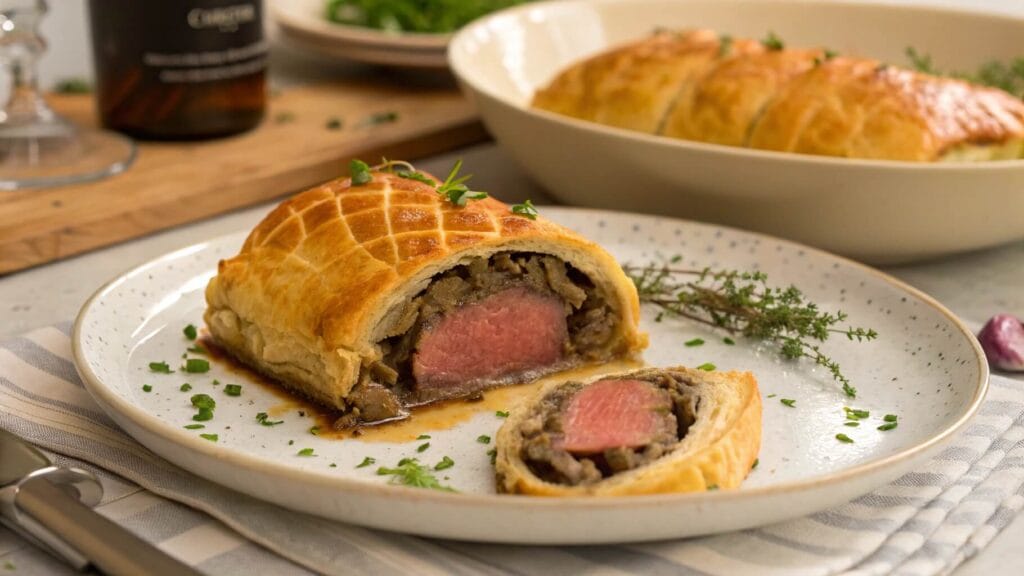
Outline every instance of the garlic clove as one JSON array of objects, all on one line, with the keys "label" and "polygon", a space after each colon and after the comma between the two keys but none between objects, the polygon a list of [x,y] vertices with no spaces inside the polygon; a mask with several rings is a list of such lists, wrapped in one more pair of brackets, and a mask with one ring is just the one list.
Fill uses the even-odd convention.
[{"label": "garlic clove", "polygon": [[984,326],[978,334],[978,339],[992,367],[1003,370],[1024,372],[1024,323],[1019,319],[1009,314],[998,314],[990,319]]}]

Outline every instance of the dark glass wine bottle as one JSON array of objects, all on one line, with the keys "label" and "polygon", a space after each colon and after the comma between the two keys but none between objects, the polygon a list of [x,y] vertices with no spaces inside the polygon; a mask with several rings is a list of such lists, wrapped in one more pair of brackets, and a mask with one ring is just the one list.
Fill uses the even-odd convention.
[{"label": "dark glass wine bottle", "polygon": [[102,124],[108,128],[146,139],[198,139],[229,135],[247,130],[257,125],[263,117],[266,97],[265,76],[267,48],[263,33],[262,0],[90,0],[90,19],[95,63],[97,100]]}]

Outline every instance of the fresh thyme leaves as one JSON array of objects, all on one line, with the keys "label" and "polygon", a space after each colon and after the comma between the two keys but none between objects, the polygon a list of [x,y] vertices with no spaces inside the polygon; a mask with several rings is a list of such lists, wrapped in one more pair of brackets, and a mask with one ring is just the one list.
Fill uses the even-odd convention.
[{"label": "fresh thyme leaves", "polygon": [[152,386],[148,384],[146,384],[142,386],[143,391],[149,393],[147,392],[151,392],[152,388]]},{"label": "fresh thyme leaves", "polygon": [[204,373],[209,371],[210,366],[208,361],[204,359],[190,358],[186,360],[184,368],[187,373]]},{"label": "fresh thyme leaves", "polygon": [[796,400],[794,399],[782,398],[781,400],[780,398],[780,403],[792,408],[796,406],[795,405]]},{"label": "fresh thyme leaves", "polygon": [[278,425],[283,423],[283,420],[274,421],[270,420],[268,414],[265,412],[258,412],[255,418],[257,422],[264,426],[273,426]]},{"label": "fresh thyme leaves", "polygon": [[205,424],[188,424],[190,425],[186,425],[182,428],[190,430],[201,429],[205,428]]},{"label": "fresh thyme leaves", "polygon": [[430,447],[430,443],[426,442],[418,446],[416,450],[419,454],[425,451]]},{"label": "fresh thyme leaves", "polygon": [[733,38],[728,35],[724,35],[720,37],[719,51],[718,53],[719,57],[723,57],[727,56],[730,52],[732,47],[733,42]]},{"label": "fresh thyme leaves", "polygon": [[723,343],[730,346],[735,345],[735,341],[731,338],[727,337],[723,337],[722,342],[723,340]]},{"label": "fresh thyme leaves", "polygon": [[706,342],[700,338],[695,338],[683,343],[687,347],[695,347],[703,345]]},{"label": "fresh thyme leaves", "polygon": [[190,400],[192,405],[197,409],[197,413],[193,415],[192,419],[199,422],[211,420],[213,417],[213,411],[216,406],[215,400],[207,394],[198,394],[192,396]]},{"label": "fresh thyme leaves", "polygon": [[378,468],[377,474],[383,476],[392,476],[390,483],[419,488],[423,488],[454,492],[452,488],[442,485],[437,478],[433,475],[428,467],[423,465],[415,458],[404,458],[398,462],[397,466],[392,468],[384,467]]},{"label": "fresh thyme leaves", "polygon": [[167,374],[174,372],[169,366],[166,362],[150,362],[148,366],[151,372]]},{"label": "fresh thyme leaves", "polygon": [[227,384],[223,390],[226,395],[230,396],[234,396],[236,397],[241,395],[242,386],[235,384]]},{"label": "fresh thyme leaves", "polygon": [[837,434],[836,434],[835,438],[841,442],[846,443],[852,443],[855,441],[845,434],[841,433]]},{"label": "fresh thyme leaves", "polygon": [[844,426],[851,427],[859,427],[860,424],[859,421],[849,421],[844,423]]},{"label": "fresh thyme leaves", "polygon": [[506,411],[496,411],[495,413],[496,417],[502,418],[506,418],[508,417],[510,413]]},{"label": "fresh thyme leaves", "polygon": [[371,170],[368,164],[358,159],[352,159],[349,164],[349,168],[352,185],[357,186],[365,185],[373,180]]},{"label": "fresh thyme leaves", "polygon": [[717,368],[716,367],[713,363],[707,362],[696,367],[696,369],[710,372],[715,370]]},{"label": "fresh thyme leaves", "polygon": [[883,420],[886,422],[895,422],[898,420],[898,416],[894,414],[888,414],[884,416]]},{"label": "fresh thyme leaves", "polygon": [[88,81],[82,78],[66,78],[58,81],[53,88],[53,92],[63,94],[84,94],[92,92],[92,87]]},{"label": "fresh thyme leaves", "polygon": [[370,466],[376,462],[375,458],[366,456],[361,463],[356,466],[356,468],[361,468]]},{"label": "fresh thyme leaves", "polygon": [[184,336],[189,340],[196,340],[198,333],[196,328],[193,324],[188,324],[183,330]]},{"label": "fresh thyme leaves", "polygon": [[199,408],[196,414],[192,416],[192,420],[200,422],[205,421],[211,420],[213,417],[213,410],[209,408]]},{"label": "fresh thyme leaves", "polygon": [[759,464],[759,459],[755,459],[751,467],[751,470],[753,470],[757,468]]},{"label": "fresh thyme leaves", "polygon": [[970,73],[955,71],[942,71],[937,68],[929,54],[921,53],[912,47],[907,47],[905,51],[912,67],[919,72],[934,75],[948,76],[1003,90],[1019,98],[1024,98],[1024,57],[1019,57],[1007,63],[998,61],[990,61],[981,65],[976,72]]},{"label": "fresh thyme leaves", "polygon": [[204,439],[214,442],[218,442],[218,434],[214,433],[210,434],[200,434],[199,436]]},{"label": "fresh thyme leaves", "polygon": [[883,417],[884,423],[876,428],[881,431],[888,431],[893,429],[898,426],[898,416],[894,414],[888,414]]},{"label": "fresh thyme leaves", "polygon": [[787,359],[808,358],[829,371],[833,379],[840,383],[846,396],[856,397],[856,390],[842,372],[838,363],[823,352],[818,343],[826,341],[832,334],[841,334],[853,342],[877,339],[875,330],[856,327],[836,328],[848,318],[844,312],[831,313],[820,310],[815,303],[807,301],[802,292],[794,286],[782,288],[769,286],[767,275],[761,272],[753,272],[678,269],[652,263],[644,266],[623,266],[637,287],[641,302],[658,307],[663,312],[719,328],[731,333],[774,343],[782,357]]},{"label": "fresh thyme leaves", "polygon": [[453,467],[455,463],[453,459],[446,455],[447,456],[443,456],[442,460],[433,467],[435,471],[439,471]]},{"label": "fresh thyme leaves", "polygon": [[851,407],[844,406],[843,409],[847,420],[861,420],[870,417],[870,412],[866,410],[862,410],[850,408]]},{"label": "fresh thyme leaves", "polygon": [[784,49],[785,45],[783,41],[778,37],[774,31],[769,31],[767,35],[761,42],[769,51],[780,51]]},{"label": "fresh thyme leaves", "polygon": [[199,354],[203,354],[203,355],[207,354],[207,350],[201,346],[195,345],[187,348],[187,353]]},{"label": "fresh thyme leaves", "polygon": [[298,456],[307,457],[311,457],[316,456],[313,448],[302,448],[297,453]]},{"label": "fresh thyme leaves", "polygon": [[427,434],[421,434],[415,439],[418,440],[426,440],[431,439],[431,436]]},{"label": "fresh thyme leaves", "polygon": [[511,209],[512,213],[520,215],[535,221],[539,214],[536,208],[530,199],[526,199],[523,203],[512,205]]},{"label": "fresh thyme leaves", "polygon": [[491,441],[491,437],[487,435],[481,435],[476,439],[478,443],[485,444],[489,444]]}]

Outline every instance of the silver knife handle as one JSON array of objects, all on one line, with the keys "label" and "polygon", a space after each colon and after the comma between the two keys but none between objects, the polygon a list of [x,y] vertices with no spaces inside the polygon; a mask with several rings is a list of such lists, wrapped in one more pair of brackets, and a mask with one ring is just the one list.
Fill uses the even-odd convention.
[{"label": "silver knife handle", "polygon": [[[141,574],[159,576],[200,575],[193,568],[175,559],[94,511],[65,489],[50,482],[44,477],[30,477],[19,483],[13,502],[14,506],[24,517],[43,528],[53,537],[88,559],[89,563],[110,576],[135,576]],[[52,540],[46,543],[52,548],[54,544]]]}]

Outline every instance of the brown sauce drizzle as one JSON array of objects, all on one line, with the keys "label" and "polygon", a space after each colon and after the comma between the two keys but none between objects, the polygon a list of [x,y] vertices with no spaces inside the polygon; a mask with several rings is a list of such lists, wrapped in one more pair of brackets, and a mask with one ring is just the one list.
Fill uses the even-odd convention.
[{"label": "brown sauce drizzle", "polygon": [[333,425],[341,413],[322,406],[286,389],[274,380],[255,371],[238,361],[218,347],[209,336],[204,334],[197,343],[207,351],[207,358],[249,383],[263,388],[278,398],[279,402],[263,410],[272,419],[299,412],[312,419],[319,428],[318,436],[340,440],[354,438],[362,442],[412,442],[420,435],[451,428],[470,419],[481,412],[509,411],[522,399],[549,383],[590,378],[640,367],[642,362],[635,360],[618,360],[579,367],[556,373],[526,384],[501,387],[483,391],[482,398],[453,400],[409,408],[411,416],[403,420],[388,422],[342,430],[334,430]]}]

